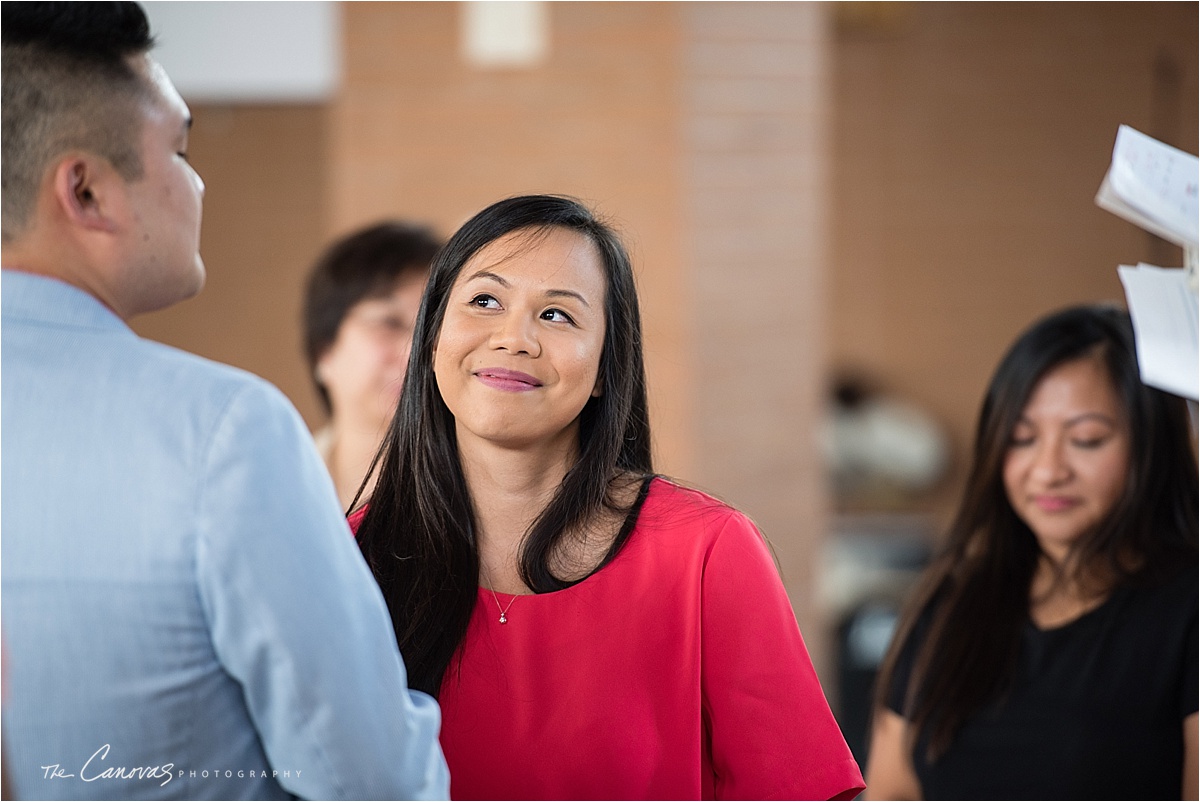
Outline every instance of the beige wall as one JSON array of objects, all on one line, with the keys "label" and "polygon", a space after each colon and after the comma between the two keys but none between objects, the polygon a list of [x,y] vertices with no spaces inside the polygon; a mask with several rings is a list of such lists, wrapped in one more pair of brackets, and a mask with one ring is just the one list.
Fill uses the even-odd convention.
[{"label": "beige wall", "polygon": [[825,369],[825,266],[827,261],[829,24],[823,6],[800,3],[702,3],[685,5],[681,91],[685,113],[679,148],[686,162],[679,194],[685,209],[682,280],[664,301],[680,303],[687,315],[687,336],[676,352],[690,366],[683,376],[693,457],[688,477],[749,513],[772,543],[801,627],[819,668],[825,669],[826,638],[812,592],[814,570],[826,530],[826,491],[814,432],[823,408],[822,379]]},{"label": "beige wall", "polygon": [[[534,191],[574,193],[611,215],[627,235],[641,286],[659,468],[719,494],[753,514],[772,540],[818,664],[828,661],[810,592],[815,556],[827,527],[826,492],[813,441],[829,364],[861,365],[947,421],[961,462],[981,389],[1004,344],[1036,314],[1069,302],[1122,297],[1113,269],[1119,261],[1178,262],[1178,256],[1092,204],[1119,123],[1126,122],[1196,152],[1197,4],[1046,4],[552,3],[550,61],[532,70],[477,71],[459,60],[455,3],[346,3],[344,13],[345,86],[324,106],[197,106],[192,156],[208,186],[202,247],[211,277],[202,297],[135,323],[142,333],[254,371],[281,386],[313,425],[321,419],[300,355],[298,322],[303,275],[327,239],[384,216],[415,217],[449,233],[468,215],[504,195]],[[919,507],[944,518],[955,488],[952,483]]]}]

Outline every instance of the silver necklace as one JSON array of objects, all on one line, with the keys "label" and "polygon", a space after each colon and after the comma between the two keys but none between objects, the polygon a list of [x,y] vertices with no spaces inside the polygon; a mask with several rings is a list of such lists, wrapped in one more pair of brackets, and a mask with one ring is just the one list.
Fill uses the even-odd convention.
[{"label": "silver necklace", "polygon": [[489,590],[494,600],[496,605],[500,612],[499,619],[500,624],[507,624],[507,612],[519,596],[514,595],[510,600],[507,606],[502,606],[495,591],[485,568],[483,569],[484,577],[489,586]]}]

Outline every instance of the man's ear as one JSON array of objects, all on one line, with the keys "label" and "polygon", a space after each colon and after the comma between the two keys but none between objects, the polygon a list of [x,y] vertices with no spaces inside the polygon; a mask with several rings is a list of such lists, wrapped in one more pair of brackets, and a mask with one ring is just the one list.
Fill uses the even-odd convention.
[{"label": "man's ear", "polygon": [[85,154],[80,154],[61,159],[53,171],[53,192],[55,203],[68,222],[91,231],[112,232],[118,229],[118,210],[123,204],[124,182],[110,164],[100,158]]}]

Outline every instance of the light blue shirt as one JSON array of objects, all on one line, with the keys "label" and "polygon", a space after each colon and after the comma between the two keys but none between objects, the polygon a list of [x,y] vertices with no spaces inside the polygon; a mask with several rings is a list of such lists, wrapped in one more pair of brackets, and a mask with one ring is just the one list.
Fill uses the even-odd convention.
[{"label": "light blue shirt", "polygon": [[2,634],[5,655],[4,744],[7,776],[19,798],[353,798],[447,798],[449,775],[437,740],[441,714],[431,697],[409,690],[384,601],[348,530],[330,480],[296,411],[277,389],[250,374],[141,338],[92,296],[62,282],[6,270],[2,272],[2,451]]}]

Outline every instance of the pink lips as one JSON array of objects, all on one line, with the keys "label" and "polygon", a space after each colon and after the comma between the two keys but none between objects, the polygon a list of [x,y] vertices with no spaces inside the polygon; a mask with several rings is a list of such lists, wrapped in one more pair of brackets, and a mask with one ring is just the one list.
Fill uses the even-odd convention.
[{"label": "pink lips", "polygon": [[484,368],[474,372],[475,376],[486,385],[495,389],[510,392],[523,392],[533,390],[542,386],[541,382],[533,376],[516,371],[499,368]]},{"label": "pink lips", "polygon": [[1037,507],[1043,511],[1050,513],[1063,512],[1072,509],[1078,505],[1078,501],[1074,498],[1059,496],[1040,495],[1033,498],[1034,502]]}]

